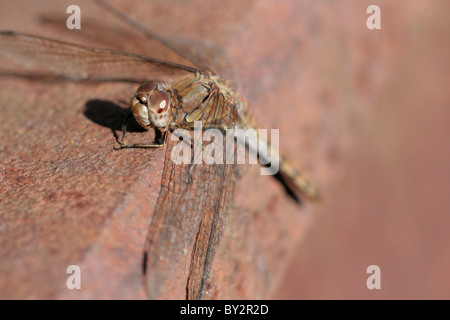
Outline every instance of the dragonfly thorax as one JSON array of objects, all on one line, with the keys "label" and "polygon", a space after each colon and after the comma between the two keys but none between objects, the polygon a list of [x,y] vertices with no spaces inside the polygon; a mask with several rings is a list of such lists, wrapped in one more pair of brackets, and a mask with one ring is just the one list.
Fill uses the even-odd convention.
[{"label": "dragonfly thorax", "polygon": [[160,127],[167,127],[171,113],[171,104],[169,95],[159,83],[154,81],[149,82],[146,82],[139,87],[135,95],[132,99],[130,105],[131,109],[136,120],[140,125],[147,129],[151,126]]}]

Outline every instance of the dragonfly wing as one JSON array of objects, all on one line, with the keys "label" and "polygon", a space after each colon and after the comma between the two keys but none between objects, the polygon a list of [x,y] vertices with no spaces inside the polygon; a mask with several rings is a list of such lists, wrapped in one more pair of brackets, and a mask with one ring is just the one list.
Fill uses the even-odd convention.
[{"label": "dragonfly wing", "polygon": [[[167,292],[178,291],[178,295],[185,295],[187,289],[191,298],[195,291],[195,297],[200,298],[206,280],[222,230],[222,221],[228,213],[234,188],[234,178],[232,170],[224,169],[226,165],[215,164],[211,165],[201,164],[195,165],[193,172],[193,183],[189,185],[188,180],[187,165],[176,165],[171,159],[172,150],[175,143],[171,142],[168,146],[162,181],[162,185],[155,212],[147,237],[145,248],[145,260],[144,281],[149,297],[153,299],[171,297]],[[180,277],[184,279],[181,284],[175,281]],[[224,205],[224,199],[227,199],[227,205]],[[192,248],[192,254],[188,254]]]},{"label": "dragonfly wing", "polygon": [[234,167],[231,165],[214,165],[222,177],[218,182],[219,184],[215,190],[214,198],[216,199],[214,206],[208,209],[203,216],[197,235],[192,253],[191,263],[190,268],[187,286],[187,300],[201,300],[206,293],[207,283],[212,265],[213,260],[224,230],[225,220],[232,206],[235,183]]},{"label": "dragonfly wing", "polygon": [[[183,16],[181,21],[185,21],[194,17],[196,22],[200,19],[204,19],[208,20],[208,39],[214,39],[214,41],[206,41],[204,36],[197,39],[186,35],[178,36],[178,32],[184,32],[182,27],[178,28],[177,34],[169,33],[167,31],[164,23],[160,23],[157,18],[152,20],[147,18],[148,13],[155,9],[154,3],[141,3],[142,7],[131,16],[125,14],[118,4],[114,6],[110,4],[110,1],[96,0],[95,2],[116,17],[144,34],[148,37],[159,42],[174,52],[187,59],[195,66],[204,71],[208,71],[214,74],[219,74],[233,82],[234,78],[234,68],[225,51],[226,44],[233,31],[232,28],[248,14],[253,6],[253,1],[249,0],[245,1],[231,1],[225,2],[218,0],[200,4],[204,10],[188,12],[183,11]],[[172,23],[177,23],[177,10],[174,10],[171,14]],[[196,35],[203,35],[206,30],[203,30]],[[198,15],[202,15],[207,12],[207,17]]]},{"label": "dragonfly wing", "polygon": [[[0,55],[16,64],[13,70],[16,71],[23,67],[22,73],[29,73],[29,70],[37,74],[58,76],[78,81],[86,80],[101,81],[126,81],[141,82],[150,79],[157,80],[170,78],[196,72],[197,70],[193,68],[142,55],[107,49],[102,49],[73,44],[67,42],[9,31],[0,31]],[[3,70],[9,66],[5,63],[1,63],[0,66]]]}]

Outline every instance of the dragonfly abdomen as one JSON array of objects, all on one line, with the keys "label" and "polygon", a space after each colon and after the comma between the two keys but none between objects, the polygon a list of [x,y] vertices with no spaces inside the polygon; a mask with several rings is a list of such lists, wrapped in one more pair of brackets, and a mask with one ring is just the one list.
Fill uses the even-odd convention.
[{"label": "dragonfly abdomen", "polygon": [[245,129],[254,129],[257,135],[257,139],[253,141],[250,139],[245,142],[248,149],[258,153],[259,158],[262,163],[270,163],[272,167],[278,167],[280,173],[284,180],[295,193],[301,193],[311,200],[316,201],[320,201],[321,195],[317,186],[311,182],[305,173],[301,170],[297,169],[293,162],[282,153],[279,148],[273,146],[268,135],[260,135],[260,127],[246,101],[241,99],[240,98],[238,109],[240,126]]}]

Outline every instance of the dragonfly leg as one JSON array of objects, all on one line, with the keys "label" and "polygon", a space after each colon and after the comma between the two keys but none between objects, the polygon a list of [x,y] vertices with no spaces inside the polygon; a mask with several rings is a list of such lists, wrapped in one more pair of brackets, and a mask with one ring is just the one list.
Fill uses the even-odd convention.
[{"label": "dragonfly leg", "polygon": [[[192,172],[194,167],[194,165],[198,163],[199,159],[201,159],[203,154],[204,148],[203,144],[200,143],[201,148],[201,152],[197,155],[195,155],[195,151],[193,155],[194,160],[193,161],[189,166],[187,171],[188,175],[188,180],[189,184],[192,184],[193,182]],[[199,143],[198,141],[194,140],[193,139],[194,143]]]},{"label": "dragonfly leg", "polygon": [[120,143],[120,141],[116,141],[121,145],[125,145],[124,141],[126,134],[126,124],[129,118],[132,113],[132,112],[131,108],[129,108],[125,117],[122,123],[122,138]]},{"label": "dragonfly leg", "polygon": [[164,131],[163,136],[164,134],[164,140],[162,144],[155,143],[153,144],[146,144],[140,143],[136,144],[128,145],[121,143],[120,147],[116,147],[113,149],[118,150],[129,148],[156,148],[163,147],[166,145],[167,137],[167,131]]},{"label": "dragonfly leg", "polygon": [[114,147],[114,150],[119,150],[129,148],[155,148],[164,147],[166,143],[167,139],[167,130],[168,128],[166,127],[163,134],[163,139],[164,139],[162,144],[160,143],[147,144],[141,143],[128,145],[124,142],[126,134],[126,124],[128,120],[132,114],[132,112],[131,107],[128,111],[126,116],[123,121],[122,126],[122,140],[117,142],[121,145],[118,147]]},{"label": "dragonfly leg", "polygon": [[195,163],[196,165],[200,158],[201,159],[204,149],[203,143],[200,141],[198,141],[190,136],[188,136],[178,132],[177,135],[182,138],[183,138],[183,141],[190,142],[193,148],[196,144],[197,146],[201,147],[201,152],[199,152],[196,156],[195,151],[196,149],[194,148],[194,152],[191,164],[190,163],[187,170],[188,176],[188,183],[191,184],[193,183],[193,178],[192,173]]},{"label": "dragonfly leg", "polygon": [[[187,171],[188,173],[188,180],[189,184],[192,184],[193,182],[192,171],[194,167],[194,166],[202,157],[204,149],[203,145],[201,144],[202,149],[200,153],[197,155],[195,155],[195,151],[193,156],[194,160],[189,166]],[[199,143],[195,140],[193,140],[193,141]]]}]

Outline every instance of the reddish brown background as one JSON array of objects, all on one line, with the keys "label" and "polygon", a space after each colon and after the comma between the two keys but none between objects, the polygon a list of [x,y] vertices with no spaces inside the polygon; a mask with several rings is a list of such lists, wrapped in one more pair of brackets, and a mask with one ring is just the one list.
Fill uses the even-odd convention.
[{"label": "reddish brown background", "polygon": [[[394,48],[401,49],[400,59],[390,66],[390,75],[384,79],[379,92],[370,98],[373,108],[366,120],[351,118],[351,133],[354,137],[351,150],[337,160],[340,176],[330,184],[329,201],[322,207],[288,271],[276,298],[285,299],[450,299],[450,279],[446,274],[450,268],[450,171],[449,124],[450,116],[448,87],[450,78],[448,57],[450,47],[447,38],[450,27],[444,13],[449,9],[449,3],[444,1],[409,1],[407,9],[405,1],[396,2],[396,10],[387,9],[387,1],[376,1],[382,9],[382,33],[398,36],[383,51],[384,56]],[[366,268],[373,264],[381,267],[381,290],[368,290],[365,285],[367,277]],[[368,97],[365,75],[361,74],[355,80],[353,89],[363,96]],[[368,57],[365,64],[370,70],[383,68],[374,64],[373,53],[367,52]],[[363,102],[357,106],[358,111],[366,109]]]},{"label": "reddish brown background", "polygon": [[[366,9],[373,1],[292,1],[231,2],[227,7],[193,1],[147,4],[139,1],[116,3],[118,7],[165,35],[212,41],[222,49],[235,68],[234,80],[265,128],[280,128],[281,147],[323,185],[326,201],[322,206],[297,206],[275,180],[258,175],[258,168],[251,168],[238,183],[233,211],[213,268],[213,298],[368,298],[450,298],[450,283],[446,274],[450,267],[449,208],[448,88],[448,1],[376,1],[382,11],[382,29],[373,31],[366,29]],[[114,138],[106,123],[119,130],[121,109],[104,109],[102,118],[89,112],[89,101],[104,100],[115,102],[128,99],[135,87],[127,84],[42,83],[24,79],[0,77],[1,136],[0,298],[145,298],[140,278],[143,241],[156,203],[163,164],[164,150],[145,153],[133,150],[121,153],[113,153]],[[184,62],[138,35],[131,39],[129,29],[88,2],[79,2],[82,12],[82,31],[65,30],[66,9],[71,1],[3,1],[0,5],[0,29],[10,29],[103,47],[112,47]],[[78,263],[82,268],[82,291],[66,290],[66,266]],[[366,267],[373,264],[380,265],[382,274],[382,290],[372,292],[366,288]],[[63,24],[49,22],[49,18],[61,20]],[[183,297],[179,292],[171,298]]]}]

